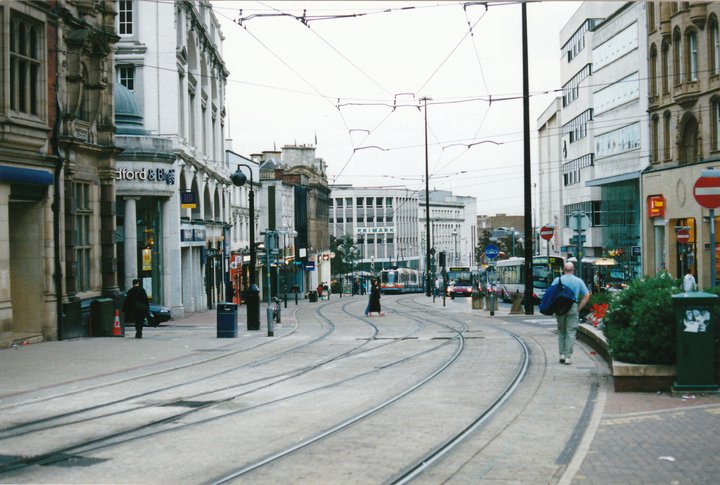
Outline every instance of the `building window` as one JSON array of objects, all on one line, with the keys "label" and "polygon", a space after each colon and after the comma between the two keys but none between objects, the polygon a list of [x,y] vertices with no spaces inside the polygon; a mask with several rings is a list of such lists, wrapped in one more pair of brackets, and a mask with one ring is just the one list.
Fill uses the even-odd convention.
[{"label": "building window", "polygon": [[655,114],[652,119],[651,130],[651,162],[657,162],[659,153],[658,154],[659,138],[659,117]]},{"label": "building window", "polygon": [[637,21],[630,25],[603,43],[593,49],[593,70],[596,72],[605,66],[610,64],[638,47],[638,32]]},{"label": "building window", "polygon": [[720,74],[720,36],[717,18],[712,17],[711,20],[709,33],[710,51],[709,59],[710,65],[710,74],[715,76]]},{"label": "building window", "polygon": [[135,71],[135,66],[120,66],[118,69],[118,79],[120,83],[124,86],[130,91],[134,91]]},{"label": "building window", "polygon": [[569,135],[570,144],[583,138],[587,135],[587,124],[592,121],[593,111],[594,110],[590,109],[585,111],[564,125],[562,128],[563,135]]},{"label": "building window", "polygon": [[671,133],[671,115],[669,111],[664,113],[663,138],[663,147],[664,153],[663,160],[670,160],[672,156],[671,145],[670,147]]},{"label": "building window", "polygon": [[691,30],[688,34],[687,39],[688,37],[688,81],[697,81],[698,77],[698,63],[697,40],[697,35],[695,31]]},{"label": "building window", "polygon": [[601,226],[601,201],[586,201],[577,203],[564,206],[564,211],[565,227],[570,227],[570,220],[573,213],[578,212],[584,213],[590,218],[590,224],[592,227]]},{"label": "building window", "polygon": [[663,94],[669,93],[669,48],[670,50],[669,43],[663,42],[662,46],[661,59],[661,68],[662,90]]},{"label": "building window", "polygon": [[117,17],[118,21],[118,35],[133,35],[133,0],[118,0],[118,13]]},{"label": "building window", "polygon": [[650,52],[649,80],[649,91],[650,96],[655,96],[658,94],[657,91],[657,49],[654,43],[651,45]]},{"label": "building window", "polygon": [[41,51],[45,45],[41,23],[12,12],[10,23],[9,57],[10,91],[10,109],[16,113],[35,116],[39,116],[40,100],[42,89]]},{"label": "building window", "polygon": [[683,65],[682,38],[679,29],[676,29],[673,38],[674,55],[673,60],[674,82],[675,85],[681,84],[683,81]]},{"label": "building window", "polygon": [[720,150],[720,98],[715,97],[717,98],[713,98],[711,105],[712,105],[712,150]]},{"label": "building window", "polygon": [[604,19],[587,19],[582,24],[565,44],[562,49],[563,52],[567,54],[568,62],[569,62],[579,54],[585,48],[585,35],[588,31],[592,31],[596,25],[597,25]]},{"label": "building window", "polygon": [[86,291],[90,290],[91,251],[90,234],[90,226],[92,211],[90,204],[90,183],[73,183],[73,195],[75,214],[75,247],[76,265],[77,269],[76,274],[76,283],[78,291]]},{"label": "building window", "polygon": [[648,2],[647,5],[648,32],[653,32],[656,28],[655,7],[654,2]]},{"label": "building window", "polygon": [[574,185],[580,182],[581,178],[581,169],[592,166],[594,161],[594,155],[591,153],[578,158],[563,164],[563,180],[564,186]]},{"label": "building window", "polygon": [[587,64],[569,81],[563,86],[563,108],[569,105],[579,97],[579,84],[591,74],[591,64]]}]

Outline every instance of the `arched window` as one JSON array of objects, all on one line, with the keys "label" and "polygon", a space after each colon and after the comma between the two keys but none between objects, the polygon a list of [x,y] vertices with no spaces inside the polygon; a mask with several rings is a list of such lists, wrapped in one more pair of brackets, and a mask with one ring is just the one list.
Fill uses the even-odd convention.
[{"label": "arched window", "polygon": [[655,6],[654,2],[647,2],[647,16],[648,28],[648,32],[653,32],[656,28],[655,10]]},{"label": "arched window", "polygon": [[658,149],[659,145],[659,116],[655,114],[652,118],[651,133],[651,162],[654,163],[658,162],[659,158],[659,153]]},{"label": "arched window", "polygon": [[658,94],[657,91],[657,49],[655,45],[656,44],[652,44],[650,50],[649,83],[649,90],[651,96],[655,96]]},{"label": "arched window", "polygon": [[686,114],[683,121],[680,141],[680,145],[679,162],[689,163],[698,160],[698,124],[694,115],[690,114]]},{"label": "arched window", "polygon": [[716,151],[720,150],[720,97],[713,97],[711,101],[711,111],[712,115],[711,118],[711,144],[712,150]]},{"label": "arched window", "polygon": [[663,42],[661,52],[661,71],[662,89],[662,93],[665,94],[669,93],[669,53],[670,47],[667,42]]},{"label": "arched window", "polygon": [[663,116],[663,159],[667,161],[672,158],[671,142],[671,115],[669,111],[666,111]]},{"label": "arched window", "polygon": [[713,14],[709,20],[708,37],[709,47],[708,51],[709,71],[711,76],[720,75],[720,33],[718,29],[718,19]]},{"label": "arched window", "polygon": [[676,28],[673,35],[673,78],[675,86],[683,82],[683,66],[684,62],[683,58],[682,37],[679,29]]},{"label": "arched window", "polygon": [[698,77],[698,60],[697,37],[695,30],[689,29],[686,35],[687,41],[687,81],[697,81]]}]

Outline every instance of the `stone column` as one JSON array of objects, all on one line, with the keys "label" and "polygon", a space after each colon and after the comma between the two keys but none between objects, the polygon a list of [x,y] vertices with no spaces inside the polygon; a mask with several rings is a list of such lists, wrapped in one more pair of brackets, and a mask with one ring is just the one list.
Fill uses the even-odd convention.
[{"label": "stone column", "polygon": [[182,284],[177,275],[183,275],[181,262],[180,235],[180,202],[179,191],[175,190],[170,198],[165,200],[162,211],[163,217],[163,274],[164,302],[166,306],[170,307],[175,317],[181,318],[184,314],[184,310],[182,290]]},{"label": "stone column", "polygon": [[125,233],[124,255],[125,263],[124,273],[125,275],[125,291],[132,287],[132,280],[138,277],[137,250],[137,230],[136,197],[125,197],[124,227]]}]

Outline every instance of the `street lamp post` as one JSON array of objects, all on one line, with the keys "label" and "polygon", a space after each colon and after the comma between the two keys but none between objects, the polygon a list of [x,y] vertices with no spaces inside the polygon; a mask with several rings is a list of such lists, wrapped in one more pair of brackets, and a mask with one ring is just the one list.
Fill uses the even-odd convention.
[{"label": "street lamp post", "polygon": [[431,98],[424,97],[419,100],[424,102],[425,152],[425,189],[426,211],[426,257],[425,261],[426,283],[426,296],[431,297],[430,282],[430,273],[429,269],[430,259],[430,241],[431,237],[430,232],[430,212],[429,189],[429,172],[428,149],[427,109],[427,101]]},{"label": "street lamp post", "polygon": [[458,250],[457,241],[458,233],[457,228],[453,228],[452,235],[453,235],[454,243],[454,248],[453,259],[454,265],[458,266]]},{"label": "street lamp post", "polygon": [[259,290],[256,284],[256,252],[255,229],[255,213],[252,168],[246,164],[238,164],[237,170],[230,178],[232,182],[235,186],[242,186],[246,183],[247,178],[240,168],[242,166],[247,168],[250,174],[250,185],[248,197],[249,203],[249,211],[250,225],[249,236],[250,264],[249,287],[247,295],[247,330],[259,330],[260,321],[259,310]]}]

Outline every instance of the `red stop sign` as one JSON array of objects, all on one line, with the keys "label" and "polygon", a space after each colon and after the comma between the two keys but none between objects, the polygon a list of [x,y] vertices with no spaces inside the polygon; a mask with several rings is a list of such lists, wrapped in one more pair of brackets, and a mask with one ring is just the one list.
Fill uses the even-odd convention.
[{"label": "red stop sign", "polygon": [[704,208],[713,209],[720,207],[720,170],[703,170],[700,178],[698,178],[694,185],[693,194],[697,202]]},{"label": "red stop sign", "polygon": [[540,237],[544,239],[545,240],[551,240],[554,234],[554,227],[550,226],[543,226],[540,230]]},{"label": "red stop sign", "polygon": [[683,244],[689,242],[690,238],[690,235],[689,231],[685,230],[678,230],[677,233],[677,242]]}]

